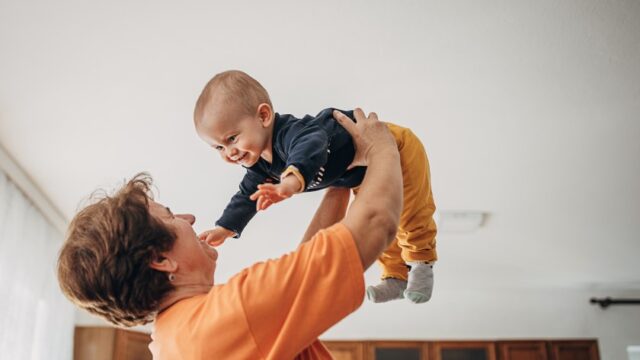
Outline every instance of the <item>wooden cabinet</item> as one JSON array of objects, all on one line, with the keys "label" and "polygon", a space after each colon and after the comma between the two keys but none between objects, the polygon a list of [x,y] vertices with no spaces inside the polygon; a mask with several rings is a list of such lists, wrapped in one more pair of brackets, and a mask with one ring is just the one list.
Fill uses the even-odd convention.
[{"label": "wooden cabinet", "polygon": [[431,360],[496,360],[495,349],[494,342],[474,341],[448,341],[446,342],[434,342],[432,347],[431,356]]},{"label": "wooden cabinet", "polygon": [[599,360],[597,340],[497,340],[493,341],[352,341],[325,341],[324,343],[332,354],[337,360],[385,360],[389,359],[398,360]]},{"label": "wooden cabinet", "polygon": [[108,327],[76,327],[74,337],[74,360],[151,360],[152,356],[148,348],[151,339],[149,334]]},{"label": "wooden cabinet", "polygon": [[385,360],[429,360],[428,343],[426,342],[391,341],[373,341],[368,343],[366,355],[367,355],[366,359]]},{"label": "wooden cabinet", "polygon": [[550,360],[597,360],[600,358],[596,341],[576,341],[572,340],[570,341],[550,341],[549,346]]},{"label": "wooden cabinet", "polygon": [[547,351],[547,345],[545,341],[500,341],[496,343],[497,349],[498,360],[548,360],[549,358]]},{"label": "wooden cabinet", "polygon": [[[493,340],[491,341],[322,341],[336,360],[599,360],[597,340]],[[150,334],[108,327],[76,327],[74,338],[74,360],[152,360],[148,347],[151,340]]]},{"label": "wooden cabinet", "polygon": [[328,349],[331,353],[335,360],[365,360],[365,349],[366,343],[358,341],[323,341],[323,343]]}]

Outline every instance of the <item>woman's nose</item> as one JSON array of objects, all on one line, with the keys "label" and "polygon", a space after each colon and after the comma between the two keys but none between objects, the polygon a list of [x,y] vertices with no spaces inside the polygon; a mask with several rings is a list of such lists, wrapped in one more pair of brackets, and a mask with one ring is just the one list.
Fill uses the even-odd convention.
[{"label": "woman's nose", "polygon": [[192,225],[194,224],[196,219],[194,215],[190,214],[180,214],[176,215],[176,216],[183,219],[188,222]]}]

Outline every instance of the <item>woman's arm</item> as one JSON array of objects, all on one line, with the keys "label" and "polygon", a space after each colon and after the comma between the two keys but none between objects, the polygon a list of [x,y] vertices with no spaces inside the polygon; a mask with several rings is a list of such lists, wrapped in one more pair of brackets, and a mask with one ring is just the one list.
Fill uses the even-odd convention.
[{"label": "woman's arm", "polygon": [[357,120],[355,124],[344,114],[335,111],[334,116],[343,127],[352,135],[356,149],[356,154],[353,164],[368,166],[364,180],[360,186],[358,194],[342,222],[351,232],[354,238],[364,269],[368,268],[385,248],[391,243],[395,236],[402,207],[402,175],[400,165],[400,158],[396,144],[386,125],[379,121],[375,113],[371,113],[366,118],[361,109],[357,109],[353,112]]},{"label": "woman's arm", "polygon": [[346,188],[333,188],[327,189],[321,203],[318,208],[302,239],[301,243],[308,241],[320,230],[330,226],[338,222],[344,218],[348,206],[350,195],[350,189]]}]

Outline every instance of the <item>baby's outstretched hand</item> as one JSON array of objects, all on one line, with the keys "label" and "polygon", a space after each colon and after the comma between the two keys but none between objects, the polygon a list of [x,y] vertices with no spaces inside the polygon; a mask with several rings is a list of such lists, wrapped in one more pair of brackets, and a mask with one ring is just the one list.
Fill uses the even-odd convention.
[{"label": "baby's outstretched hand", "polygon": [[213,229],[205,231],[198,235],[198,238],[202,241],[206,242],[209,245],[215,247],[222,245],[226,239],[235,235],[235,233],[222,227],[218,226]]},{"label": "baby's outstretched hand", "polygon": [[296,192],[290,187],[283,183],[275,184],[266,183],[258,185],[258,190],[250,196],[250,199],[256,201],[256,210],[259,211],[266,209],[272,205],[288,198],[292,196]]}]

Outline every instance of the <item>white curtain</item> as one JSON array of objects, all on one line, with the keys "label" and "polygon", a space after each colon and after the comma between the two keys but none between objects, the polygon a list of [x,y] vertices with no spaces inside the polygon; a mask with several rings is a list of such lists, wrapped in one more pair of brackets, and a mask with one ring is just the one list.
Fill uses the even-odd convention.
[{"label": "white curtain", "polygon": [[73,307],[60,292],[55,274],[57,255],[62,242],[63,235],[47,222],[43,216],[13,183],[0,170],[0,359],[72,359],[73,347],[74,314]]}]

